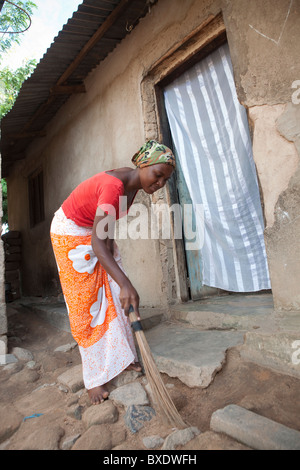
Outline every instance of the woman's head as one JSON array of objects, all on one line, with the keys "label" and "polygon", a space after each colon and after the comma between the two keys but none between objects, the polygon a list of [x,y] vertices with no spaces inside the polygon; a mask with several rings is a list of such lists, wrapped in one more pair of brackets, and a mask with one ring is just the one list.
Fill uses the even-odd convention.
[{"label": "woman's head", "polygon": [[173,166],[175,169],[175,158],[172,151],[167,147],[165,145],[161,144],[154,140],[149,140],[143,145],[137,153],[133,156],[132,161],[137,168],[142,168],[156,164],[164,163]]},{"label": "woman's head", "polygon": [[175,167],[175,158],[171,150],[167,147],[153,140],[150,140],[144,144],[138,152],[133,156],[132,161],[139,170],[140,181],[144,191],[150,194],[163,187],[172,174]]}]

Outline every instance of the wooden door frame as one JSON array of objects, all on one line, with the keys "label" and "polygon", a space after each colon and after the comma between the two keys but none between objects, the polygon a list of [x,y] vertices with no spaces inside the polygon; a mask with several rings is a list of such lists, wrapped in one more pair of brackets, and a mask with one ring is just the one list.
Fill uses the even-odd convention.
[{"label": "wooden door frame", "polygon": [[[227,41],[225,26],[221,11],[217,16],[210,15],[203,23],[170,49],[146,71],[141,82],[141,93],[144,123],[144,131],[146,140],[153,139],[160,141],[171,147],[171,136],[163,98],[163,88],[191,67]],[[164,249],[160,254],[164,271],[174,270],[175,287],[177,294],[177,300],[184,302],[190,300],[184,244],[183,240],[173,238],[172,251],[173,261],[165,266],[166,255]],[[165,199],[169,206],[179,202],[176,187],[176,177],[174,176],[166,186]],[[175,231],[171,219],[171,226]],[[169,290],[173,290],[172,285]]]}]

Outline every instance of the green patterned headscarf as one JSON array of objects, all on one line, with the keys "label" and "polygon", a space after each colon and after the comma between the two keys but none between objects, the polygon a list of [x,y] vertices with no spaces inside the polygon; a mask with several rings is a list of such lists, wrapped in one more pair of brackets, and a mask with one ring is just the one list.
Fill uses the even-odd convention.
[{"label": "green patterned headscarf", "polygon": [[156,164],[163,163],[173,166],[175,169],[175,158],[171,150],[166,146],[159,143],[154,140],[149,140],[143,145],[137,153],[133,156],[132,161],[137,168],[141,168]]}]

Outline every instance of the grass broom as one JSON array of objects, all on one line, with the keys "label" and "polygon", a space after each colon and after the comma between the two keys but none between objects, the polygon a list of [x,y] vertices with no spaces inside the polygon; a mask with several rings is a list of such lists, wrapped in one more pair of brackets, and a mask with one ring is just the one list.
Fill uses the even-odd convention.
[{"label": "grass broom", "polygon": [[159,371],[154,360],[153,356],[143,331],[141,323],[137,319],[137,317],[132,306],[130,306],[129,312],[129,316],[133,330],[134,330],[142,358],[147,378],[152,391],[154,400],[158,407],[160,414],[164,421],[169,423],[173,427],[180,429],[188,427],[183,421],[174,404],[163,382]]}]

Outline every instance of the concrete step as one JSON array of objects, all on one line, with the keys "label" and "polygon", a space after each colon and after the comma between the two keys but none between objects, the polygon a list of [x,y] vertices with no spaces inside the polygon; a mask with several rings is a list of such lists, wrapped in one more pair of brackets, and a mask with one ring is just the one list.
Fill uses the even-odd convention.
[{"label": "concrete step", "polygon": [[[38,299],[32,298],[25,299],[27,298],[22,299],[19,303],[21,306],[29,309],[53,326],[63,331],[70,332],[70,326],[68,314],[66,306],[64,302],[48,302]],[[164,309],[160,308],[142,307],[140,309],[141,321],[143,329],[147,330],[157,325],[162,321],[164,313]]]},{"label": "concrete step", "polygon": [[170,318],[186,325],[190,325],[199,330],[233,330],[245,332],[245,341],[240,350],[241,355],[244,359],[285,374],[300,377],[300,316],[298,311],[280,312],[274,310],[272,294],[263,293],[259,294],[242,295],[234,294],[210,298],[204,300],[175,305],[170,308]]},{"label": "concrete step", "polygon": [[180,324],[174,324],[169,322],[165,322],[144,333],[147,340],[158,368],[160,372],[165,373],[171,377],[177,377],[184,383],[190,387],[199,387],[206,388],[212,381],[216,373],[221,369],[226,357],[226,351],[232,347],[243,344],[243,333],[235,331],[202,331]]},{"label": "concrete step", "polygon": [[30,310],[42,319],[46,321],[53,326],[58,329],[63,331],[70,332],[70,326],[68,314],[67,309],[64,303],[60,302],[56,303],[30,303],[24,302],[20,305]]},{"label": "concrete step", "polygon": [[240,350],[241,357],[245,359],[256,363],[263,366],[285,374],[300,378],[300,317],[299,312],[286,312],[283,314],[275,313],[267,326],[258,330],[246,332],[245,337],[245,341]]},{"label": "concrete step", "polygon": [[174,305],[170,307],[169,315],[170,321],[174,320],[190,324],[196,328],[209,330],[210,329],[225,329],[248,330],[254,328],[259,328],[267,324],[274,311],[272,294],[244,295],[239,295],[235,294],[209,298],[197,301],[192,301],[181,304]]},{"label": "concrete step", "polygon": [[300,450],[300,432],[290,428],[236,405],[229,405],[224,408],[216,411],[212,414],[210,426],[213,431],[225,434],[246,445],[255,450]]}]

